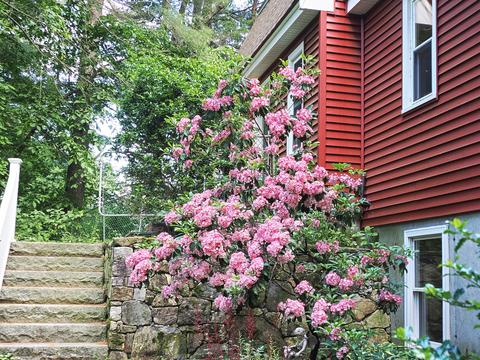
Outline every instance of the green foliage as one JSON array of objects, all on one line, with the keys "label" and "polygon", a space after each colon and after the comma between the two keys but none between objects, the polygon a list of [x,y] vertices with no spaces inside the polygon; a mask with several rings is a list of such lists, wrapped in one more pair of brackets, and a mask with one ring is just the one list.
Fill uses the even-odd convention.
[{"label": "green foliage", "polygon": [[239,343],[240,356],[239,360],[278,360],[283,359],[279,351],[272,343],[266,344],[259,343],[258,341],[245,339],[246,338],[241,337]]}]

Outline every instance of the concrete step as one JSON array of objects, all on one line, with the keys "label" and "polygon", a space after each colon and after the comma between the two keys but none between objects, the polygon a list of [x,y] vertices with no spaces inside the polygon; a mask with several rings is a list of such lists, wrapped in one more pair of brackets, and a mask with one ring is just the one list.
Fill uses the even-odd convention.
[{"label": "concrete step", "polygon": [[73,243],[31,242],[16,241],[11,243],[10,252],[11,255],[33,256],[67,256],[90,257],[102,257],[104,250],[104,243],[98,243],[89,244],[79,243]]},{"label": "concrete step", "polygon": [[108,353],[107,345],[103,343],[4,343],[0,345],[0,354],[7,353],[12,354],[15,360],[103,360],[107,359]]},{"label": "concrete step", "polygon": [[4,286],[0,291],[0,303],[40,304],[100,304],[104,302],[105,296],[103,288],[81,288],[41,287],[8,287]]},{"label": "concrete step", "polygon": [[96,323],[8,323],[0,323],[0,342],[7,343],[14,343],[21,342],[25,343],[52,342],[56,343],[75,342],[95,342],[104,341],[106,337],[106,324],[102,322]]},{"label": "concrete step", "polygon": [[70,323],[96,321],[103,321],[106,317],[106,304],[91,305],[81,304],[82,305],[66,304],[9,304],[0,304],[0,322],[5,323],[16,323],[14,322],[29,323],[41,322],[44,323]]},{"label": "concrete step", "polygon": [[7,270],[41,271],[57,271],[80,272],[82,271],[87,272],[103,271],[103,258],[81,257],[31,256],[9,256],[7,263]]},{"label": "concrete step", "polygon": [[3,285],[8,286],[35,287],[34,286],[52,287],[56,286],[63,287],[101,287],[103,284],[103,272],[80,272],[36,271],[30,271],[10,270],[5,273]]}]

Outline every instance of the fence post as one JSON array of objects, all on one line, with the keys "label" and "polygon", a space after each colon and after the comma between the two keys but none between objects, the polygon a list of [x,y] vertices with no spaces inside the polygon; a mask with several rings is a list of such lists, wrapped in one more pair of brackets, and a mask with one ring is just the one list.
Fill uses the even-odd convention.
[{"label": "fence post", "polygon": [[9,169],[9,176],[0,207],[0,290],[2,286],[4,275],[11,243],[14,239],[15,234],[16,218],[19,180],[20,166],[23,160],[16,158],[12,158],[8,159],[10,164]]}]

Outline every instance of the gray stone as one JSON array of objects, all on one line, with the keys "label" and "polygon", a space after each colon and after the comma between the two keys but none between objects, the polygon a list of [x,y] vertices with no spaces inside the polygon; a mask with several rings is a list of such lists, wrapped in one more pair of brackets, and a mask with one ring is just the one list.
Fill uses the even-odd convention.
[{"label": "gray stone", "polygon": [[389,341],[390,339],[390,337],[387,332],[383,329],[373,329],[373,335],[369,340],[374,343],[384,343]]},{"label": "gray stone", "polygon": [[156,274],[149,279],[148,288],[150,290],[157,291],[157,292],[162,290],[165,285],[168,285],[171,281],[171,276],[167,274]]},{"label": "gray stone", "polygon": [[127,354],[125,352],[117,351],[110,351],[108,359],[111,360],[128,360]]},{"label": "gray stone", "polygon": [[109,330],[111,331],[115,331],[117,330],[119,326],[119,322],[115,321],[110,321],[109,324]]},{"label": "gray stone", "polygon": [[126,338],[124,334],[120,334],[115,332],[109,331],[107,340],[108,342],[108,346],[110,350],[124,350],[125,341],[125,337]]},{"label": "gray stone", "polygon": [[116,247],[130,247],[135,244],[140,243],[146,239],[145,237],[137,236],[133,236],[129,237],[124,237],[114,238],[113,241],[113,245]]},{"label": "gray stone", "polygon": [[134,300],[144,301],[146,297],[146,288],[144,287],[140,288],[136,288],[135,287],[133,296]]},{"label": "gray stone", "polygon": [[125,302],[122,306],[122,320],[124,324],[129,325],[147,325],[151,324],[152,320],[152,315],[149,306],[139,301],[134,300],[130,300]]},{"label": "gray stone", "polygon": [[111,279],[111,285],[114,286],[124,286],[125,282],[124,277],[120,276],[113,276]]},{"label": "gray stone", "polygon": [[156,324],[165,325],[174,325],[177,321],[178,311],[178,307],[162,307],[160,308],[156,308],[152,309],[153,319],[153,320]]},{"label": "gray stone", "polygon": [[117,321],[121,319],[121,307],[119,306],[113,306],[110,308],[110,312],[109,316],[111,320]]},{"label": "gray stone", "polygon": [[103,287],[103,272],[84,272],[46,271],[6,271],[4,279],[3,286],[30,287],[83,287]]},{"label": "gray stone", "polygon": [[390,321],[390,316],[385,313],[381,310],[377,310],[372,314],[364,320],[364,323],[367,327],[372,329],[377,328],[386,328],[390,326],[391,320]]},{"label": "gray stone", "polygon": [[126,267],[125,260],[128,255],[132,254],[133,250],[132,248],[128,247],[114,247],[113,250],[112,273],[112,275],[118,277],[122,277],[126,276],[127,272],[128,272]]},{"label": "gray stone", "polygon": [[132,352],[133,342],[135,334],[133,333],[128,333],[127,335],[126,333],[125,347],[124,351],[127,353],[131,353]]},{"label": "gray stone", "polygon": [[118,332],[121,333],[133,333],[137,330],[137,326],[133,325],[126,325],[120,322],[120,324],[118,328]]},{"label": "gray stone", "polygon": [[86,288],[80,291],[76,288],[56,288],[16,287],[3,287],[0,291],[0,297],[4,303],[37,304],[100,304],[104,302],[105,298],[104,290],[101,288]]},{"label": "gray stone", "polygon": [[164,298],[164,296],[160,294],[156,295],[152,302],[152,306],[155,307],[174,306],[178,305],[177,301],[173,298],[169,297],[170,298]]},{"label": "gray stone", "polygon": [[10,247],[10,255],[33,256],[65,256],[88,257],[102,257],[104,252],[104,244],[102,243],[89,244],[81,243],[66,243],[44,242],[36,242],[14,241]]},{"label": "gray stone", "polygon": [[0,321],[3,322],[27,322],[50,323],[66,323],[70,322],[75,323],[79,322],[102,321],[106,318],[106,308],[103,304],[99,305],[69,304],[70,305],[58,304],[11,304],[13,303],[4,304],[0,303]]},{"label": "gray stone", "polygon": [[4,354],[5,353],[12,354],[14,359],[37,359],[50,360],[67,359],[71,360],[90,359],[107,359],[108,349],[107,344],[83,343],[78,344],[66,343],[52,343],[41,344],[27,342],[29,343],[16,343],[0,344],[0,353]]},{"label": "gray stone", "polygon": [[131,360],[154,360],[161,359],[160,354],[161,349],[159,339],[159,333],[151,327],[143,327],[138,330],[135,334],[133,339],[131,355]]},{"label": "gray stone", "polygon": [[87,257],[78,257],[46,256],[9,256],[7,264],[7,270],[26,271],[53,271],[72,272],[76,271],[95,272],[103,272],[103,258]]},{"label": "gray stone", "polygon": [[268,288],[267,293],[266,306],[269,312],[273,312],[277,311],[277,307],[280,302],[285,301],[290,298],[294,292],[292,286],[286,282],[282,282],[280,287],[279,284],[272,282]]},{"label": "gray stone", "polygon": [[27,324],[17,323],[0,323],[0,343],[15,343],[28,342],[34,340],[39,343],[50,342],[68,342],[72,343],[79,342],[93,342],[104,341],[106,334],[106,325],[102,323],[80,323],[76,324],[34,323]]},{"label": "gray stone", "polygon": [[377,306],[375,302],[371,300],[362,298],[358,298],[360,299],[355,299],[356,302],[353,311],[354,317],[356,321],[358,321],[362,320],[367,316],[371,314],[376,310],[377,310]]},{"label": "gray stone", "polygon": [[191,297],[189,298],[185,298],[181,301],[178,312],[178,325],[192,325],[196,323],[206,323],[210,321],[211,303],[210,301]]},{"label": "gray stone", "polygon": [[133,297],[133,288],[127,287],[113,287],[111,290],[111,298],[112,300],[123,301],[131,300]]}]

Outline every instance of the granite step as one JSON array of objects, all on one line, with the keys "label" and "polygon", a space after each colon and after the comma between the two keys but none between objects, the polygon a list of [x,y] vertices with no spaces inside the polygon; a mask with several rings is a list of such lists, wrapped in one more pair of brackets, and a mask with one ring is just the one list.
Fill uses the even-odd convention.
[{"label": "granite step", "polygon": [[5,353],[11,354],[14,358],[14,360],[106,360],[108,355],[108,346],[104,343],[4,343],[0,343],[0,354]]},{"label": "granite step", "polygon": [[98,342],[106,339],[106,324],[102,322],[93,323],[0,323],[0,343],[35,343],[50,342],[55,343],[78,342]]},{"label": "granite step", "polygon": [[9,256],[7,263],[7,270],[40,271],[56,271],[79,272],[99,272],[103,271],[103,258],[87,257],[77,257],[45,256]]},{"label": "granite step", "polygon": [[81,243],[72,243],[32,242],[16,241],[11,243],[10,250],[10,254],[14,256],[66,256],[89,257],[102,257],[104,252],[104,243],[98,243],[87,244]]},{"label": "granite step", "polygon": [[105,302],[105,296],[103,288],[91,288],[43,287],[10,287],[4,286],[0,291],[0,303],[34,304],[100,304]]},{"label": "granite step", "polygon": [[3,286],[35,287],[35,286],[44,287],[101,287],[103,284],[103,272],[87,272],[43,271],[32,271],[10,270],[5,273]]},{"label": "granite step", "polygon": [[101,321],[105,320],[106,316],[106,304],[100,304],[96,305],[84,304],[79,305],[71,304],[10,304],[0,304],[0,322],[7,323],[34,323],[38,322],[47,323],[65,323],[70,322],[74,323],[78,322]]}]

